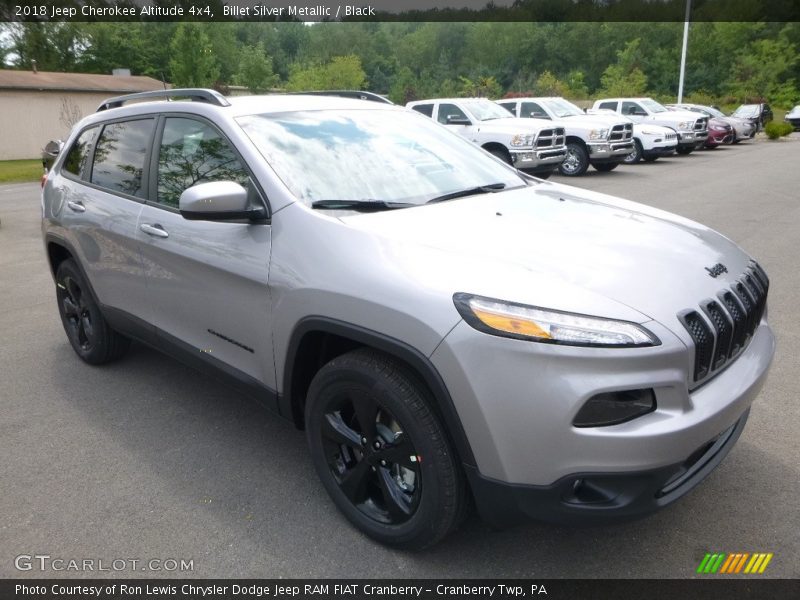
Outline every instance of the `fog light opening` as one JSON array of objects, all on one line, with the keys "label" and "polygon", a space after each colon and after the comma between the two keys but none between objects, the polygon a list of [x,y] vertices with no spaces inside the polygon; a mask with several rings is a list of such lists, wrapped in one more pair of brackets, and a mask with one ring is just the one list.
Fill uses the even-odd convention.
[{"label": "fog light opening", "polygon": [[600,393],[588,399],[578,412],[573,421],[573,426],[578,428],[607,426],[619,424],[635,419],[656,410],[656,401],[654,389],[642,389]]}]

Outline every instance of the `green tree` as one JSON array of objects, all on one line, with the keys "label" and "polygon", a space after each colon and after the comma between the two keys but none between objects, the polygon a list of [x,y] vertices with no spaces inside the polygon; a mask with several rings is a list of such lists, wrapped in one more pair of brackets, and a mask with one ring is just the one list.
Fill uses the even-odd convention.
[{"label": "green tree", "polygon": [[611,96],[637,96],[645,93],[647,86],[647,77],[639,67],[640,39],[637,38],[627,43],[624,49],[617,53],[617,61],[606,68],[601,77],[602,95]]},{"label": "green tree", "polygon": [[289,91],[336,89],[343,89],[358,90],[362,88],[366,79],[366,75],[361,65],[360,59],[354,55],[334,57],[328,64],[303,68],[297,68],[291,73],[286,86]]},{"label": "green tree", "polygon": [[277,85],[278,81],[278,76],[274,74],[271,59],[265,53],[263,45],[260,43],[254,46],[247,46],[242,49],[239,63],[239,67],[234,79],[237,84],[247,87],[250,92],[256,94],[262,93]]},{"label": "green tree", "polygon": [[181,22],[176,29],[170,45],[172,53],[172,58],[169,63],[172,82],[176,87],[210,87],[216,82],[219,75],[219,66],[213,52],[211,42],[200,24],[191,22]]},{"label": "green tree", "polygon": [[759,39],[741,51],[733,65],[730,92],[739,101],[743,102],[767,99],[783,105],[791,103],[797,92],[793,81],[783,76],[797,63],[797,48],[785,39]]},{"label": "green tree", "polygon": [[539,96],[563,96],[567,95],[568,87],[548,70],[544,70],[537,79],[534,86],[535,93]]},{"label": "green tree", "polygon": [[459,95],[463,97],[475,97],[498,98],[502,95],[502,88],[494,77],[479,77],[474,80],[462,76],[460,78],[460,86]]}]

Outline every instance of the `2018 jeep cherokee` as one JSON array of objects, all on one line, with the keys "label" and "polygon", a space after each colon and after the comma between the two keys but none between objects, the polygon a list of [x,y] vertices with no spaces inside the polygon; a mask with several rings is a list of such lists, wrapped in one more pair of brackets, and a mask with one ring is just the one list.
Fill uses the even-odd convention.
[{"label": "2018 jeep cherokee", "polygon": [[[775,341],[766,320],[767,277],[763,269],[731,241],[698,223],[638,204],[528,177],[414,111],[373,102],[316,96],[268,96],[228,99],[208,90],[173,90],[112,99],[75,127],[48,176],[43,192],[43,237],[56,285],[58,310],[71,346],[86,363],[101,364],[120,357],[134,338],[223,377],[305,429],[315,468],[336,506],[361,530],[381,542],[412,549],[433,544],[459,525],[470,494],[483,517],[500,524],[524,515],[571,523],[644,515],[684,495],[721,461],[737,439],[772,359]],[[169,95],[193,101],[163,101]]]}]

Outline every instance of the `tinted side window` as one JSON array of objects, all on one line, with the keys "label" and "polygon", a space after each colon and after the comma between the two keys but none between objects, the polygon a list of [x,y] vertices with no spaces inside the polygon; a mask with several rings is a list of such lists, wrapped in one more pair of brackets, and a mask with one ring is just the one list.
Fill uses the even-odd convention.
[{"label": "tinted side window", "polygon": [[150,142],[154,125],[154,119],[140,119],[110,124],[105,126],[96,146],[91,178],[91,182],[108,189],[136,196],[145,196],[142,177],[148,146]]},{"label": "tinted side window", "polygon": [[514,102],[507,102],[503,103],[497,103],[501,106],[512,113],[515,117],[516,115],[516,103]]},{"label": "tinted side window", "polygon": [[544,110],[540,105],[534,102],[523,102],[521,105],[521,117],[528,117],[543,118],[548,119],[550,118]]},{"label": "tinted side window", "polygon": [[623,101],[622,106],[622,115],[633,115],[640,114],[645,112],[640,105],[634,102],[627,101]]},{"label": "tinted side window", "polygon": [[618,102],[613,101],[609,101],[611,102],[604,102],[600,103],[599,108],[600,109],[608,109],[614,111],[616,111]]},{"label": "tinted side window", "polygon": [[432,118],[433,114],[433,104],[423,104],[421,105],[416,105],[412,107],[412,109],[425,115]]},{"label": "tinted side window", "polygon": [[78,138],[70,149],[66,157],[62,169],[80,177],[86,164],[92,144],[99,128],[100,127],[93,127],[83,132]]},{"label": "tinted side window", "polygon": [[467,115],[458,107],[453,104],[444,103],[439,105],[438,116],[438,123],[447,124],[448,117],[452,117],[462,119],[468,119]]},{"label": "tinted side window", "polygon": [[168,118],[165,122],[158,162],[158,203],[177,208],[181,193],[188,188],[200,183],[215,181],[234,181],[247,188],[249,183],[249,175],[228,142],[212,127],[202,122],[187,118]]}]

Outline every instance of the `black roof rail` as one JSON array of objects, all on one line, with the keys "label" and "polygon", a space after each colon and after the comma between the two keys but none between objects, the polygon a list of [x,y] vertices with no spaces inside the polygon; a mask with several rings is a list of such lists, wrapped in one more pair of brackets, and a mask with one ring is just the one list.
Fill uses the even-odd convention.
[{"label": "black roof rail", "polygon": [[135,100],[148,100],[181,98],[185,98],[194,101],[203,102],[223,107],[230,106],[230,102],[221,94],[215,90],[194,88],[159,90],[136,93],[110,98],[101,103],[96,112],[103,111],[109,109],[121,107],[124,103]]},{"label": "black roof rail", "polygon": [[395,104],[387,98],[374,92],[355,90],[325,90],[321,91],[310,91],[292,92],[291,95],[314,95],[333,96],[374,101],[389,104]]}]

